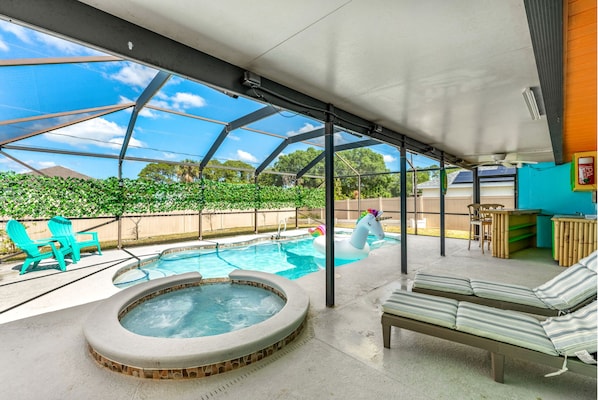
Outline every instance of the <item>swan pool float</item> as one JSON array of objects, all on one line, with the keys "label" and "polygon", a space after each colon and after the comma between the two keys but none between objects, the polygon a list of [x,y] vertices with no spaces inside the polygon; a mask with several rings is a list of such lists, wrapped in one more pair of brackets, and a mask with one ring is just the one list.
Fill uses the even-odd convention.
[{"label": "swan pool float", "polygon": [[[350,236],[342,235],[334,235],[334,255],[335,259],[352,260],[361,259],[367,257],[370,251],[370,247],[367,242],[367,238],[370,233],[374,234],[377,240],[381,240],[385,237],[383,229],[380,222],[383,218],[381,217],[383,212],[372,209],[365,210],[356,222],[356,226],[353,232]],[[326,255],[326,229],[324,225],[319,226],[308,230],[314,238],[313,245],[317,252]]]}]

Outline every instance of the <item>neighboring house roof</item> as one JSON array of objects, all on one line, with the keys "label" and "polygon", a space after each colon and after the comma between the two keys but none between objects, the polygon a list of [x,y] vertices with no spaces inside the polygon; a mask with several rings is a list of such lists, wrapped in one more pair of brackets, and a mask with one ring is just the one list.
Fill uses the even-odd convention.
[{"label": "neighboring house roof", "polygon": [[[47,168],[37,170],[43,174],[43,175],[51,177],[73,178],[82,179],[88,180],[93,178],[77,172],[67,168],[60,166],[55,166]],[[33,171],[25,174],[34,175],[40,175],[37,171]]]},{"label": "neighboring house roof", "polygon": [[[515,175],[516,171],[516,167],[493,166],[491,167],[487,167],[479,168],[478,175],[483,182],[498,182],[505,181],[512,182],[512,178],[504,175]],[[448,186],[455,184],[473,184],[473,172],[470,170],[458,170],[447,175],[447,180]],[[418,189],[433,188],[439,188],[439,177],[436,177],[428,181],[418,184]]]}]

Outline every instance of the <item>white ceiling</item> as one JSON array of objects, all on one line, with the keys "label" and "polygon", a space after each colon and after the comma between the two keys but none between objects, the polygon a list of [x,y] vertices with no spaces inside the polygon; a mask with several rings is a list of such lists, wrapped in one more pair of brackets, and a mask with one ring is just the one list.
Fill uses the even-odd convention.
[{"label": "white ceiling", "polygon": [[525,87],[540,85],[523,0],[311,0],[293,1],[271,0],[179,0],[175,2],[159,0],[84,0],[82,2],[323,101],[471,162],[488,161],[493,153],[506,153],[511,160],[554,161],[546,118],[532,121],[521,94]]}]

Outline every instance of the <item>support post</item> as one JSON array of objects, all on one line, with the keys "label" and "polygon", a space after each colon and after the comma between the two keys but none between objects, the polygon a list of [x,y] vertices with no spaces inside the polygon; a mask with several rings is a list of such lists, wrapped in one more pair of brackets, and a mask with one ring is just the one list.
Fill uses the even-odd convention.
[{"label": "support post", "polygon": [[[257,234],[258,234],[258,209],[256,208],[254,208],[254,233]],[[255,174],[254,181],[256,189],[255,196],[256,197],[255,200],[257,200],[257,194],[258,188],[257,190],[258,180],[258,176],[256,175]]]},{"label": "support post", "polygon": [[121,216],[117,216],[117,249],[122,249],[122,220]]},{"label": "support post", "polygon": [[[481,201],[480,189],[479,168],[473,168],[472,173],[472,183],[473,199],[472,203],[480,203]],[[474,238],[479,237],[480,233],[480,225],[474,225],[473,230]]]},{"label": "support post", "polygon": [[441,152],[440,163],[440,194],[439,198],[440,204],[440,255],[445,257],[445,195],[447,190],[448,182],[445,168],[444,159],[444,152]]},{"label": "support post", "polygon": [[478,168],[473,168],[472,172],[473,196],[473,203],[480,203],[481,196],[480,195],[480,186],[479,173]]},{"label": "support post", "polygon": [[403,135],[400,150],[400,214],[401,236],[401,273],[407,274],[407,200],[407,159],[405,142],[405,138]]},{"label": "support post", "polygon": [[200,209],[198,215],[199,220],[198,221],[198,240],[203,240],[202,227],[202,217],[203,211],[204,210]]},{"label": "support post", "polygon": [[325,264],[326,280],[326,307],[333,307],[335,303],[334,260],[334,172],[334,125],[332,115],[334,110],[332,105],[329,105],[325,125],[325,183],[326,213],[325,217],[326,225],[326,260]]},{"label": "support post", "polygon": [[198,212],[198,240],[203,240],[202,225],[202,220],[203,208],[205,204],[204,201],[204,183],[203,170],[204,169],[200,168],[199,174],[199,178],[201,183],[200,191],[201,189],[201,203]]}]

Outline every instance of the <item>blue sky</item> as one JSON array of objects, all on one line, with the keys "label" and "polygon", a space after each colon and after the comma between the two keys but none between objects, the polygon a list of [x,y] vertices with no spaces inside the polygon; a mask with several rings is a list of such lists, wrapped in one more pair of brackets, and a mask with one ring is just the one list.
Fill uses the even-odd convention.
[{"label": "blue sky", "polygon": [[[158,71],[129,61],[90,63],[0,66],[0,140],[64,123],[75,117],[67,115],[58,115],[53,118],[43,118],[44,115],[81,110],[77,118],[93,108],[133,104]],[[150,108],[143,109],[138,118],[126,156],[178,161],[186,159],[201,160],[224,126],[216,121],[226,123],[261,108],[265,105],[242,97],[235,99],[208,87],[173,75],[148,104],[171,112],[166,112]],[[118,155],[130,120],[132,107],[34,136],[10,144],[35,148],[44,148],[67,151]],[[213,157],[220,161],[241,160],[256,167],[280,144],[284,137],[321,127],[322,123],[284,110],[243,129],[233,130]],[[4,21],[0,21],[0,60],[106,55],[92,49]],[[117,160],[4,149],[5,153],[37,169],[60,165],[96,178],[104,178],[118,175]],[[390,145],[377,145],[369,148],[382,154],[390,171],[399,171],[399,151]],[[27,168],[0,153],[0,171],[27,172]],[[146,162],[124,161],[123,177],[135,178]],[[355,136],[343,133],[335,137],[335,145],[357,140]],[[33,121],[17,124],[2,124],[2,121],[41,116]],[[296,144],[286,148],[282,154],[308,148],[309,144]],[[422,167],[436,163],[423,157],[417,157],[417,164]],[[213,120],[209,121],[176,114],[183,113]],[[272,133],[281,137],[260,134],[255,131]],[[322,139],[315,139],[312,144],[323,144]]]}]

